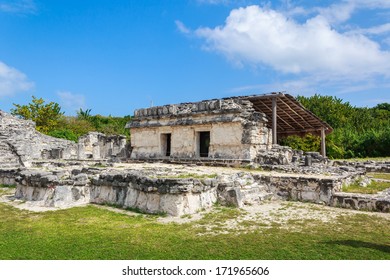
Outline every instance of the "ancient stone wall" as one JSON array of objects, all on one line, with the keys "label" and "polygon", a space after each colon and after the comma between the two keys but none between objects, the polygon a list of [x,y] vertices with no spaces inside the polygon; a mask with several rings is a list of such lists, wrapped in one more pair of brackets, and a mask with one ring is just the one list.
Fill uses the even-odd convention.
[{"label": "ancient stone wall", "polygon": [[379,161],[381,160],[375,161],[371,160],[361,161],[355,161],[339,160],[335,160],[331,163],[335,166],[350,167],[364,170],[367,172],[375,172],[390,173],[390,161]]},{"label": "ancient stone wall", "polygon": [[[35,202],[35,206],[58,207],[69,207],[89,203],[115,205],[127,208],[137,209],[149,213],[165,213],[175,216],[194,213],[200,209],[210,207],[217,201],[216,188],[212,180],[161,178],[160,179],[143,176],[140,172],[121,172],[110,170],[99,172],[95,168],[81,170],[77,169],[48,172],[29,170],[21,171],[16,177],[15,182],[17,186],[15,196],[16,198]],[[11,176],[4,171],[0,176],[5,179]]]},{"label": "ancient stone wall", "polygon": [[362,194],[350,193],[338,192],[333,195],[331,201],[330,205],[332,206],[353,209],[360,210],[373,211],[386,212],[390,212],[390,188],[384,191],[377,194]]},{"label": "ancient stone wall", "polygon": [[82,160],[87,159],[92,159],[96,160],[101,159],[109,159],[114,158],[121,159],[125,159],[128,157],[126,136],[120,135],[106,135],[102,133],[96,132],[89,132],[89,133],[78,138],[78,159]]},{"label": "ancient stone wall", "polygon": [[61,158],[66,159],[72,159],[77,158],[77,146],[74,142],[52,137],[42,134],[35,130],[35,123],[31,121],[22,120],[0,110],[0,142],[2,143],[0,146],[0,152],[3,151],[2,162],[8,158],[12,158],[12,162],[17,166],[30,166],[32,161],[40,159],[57,159]]},{"label": "ancient stone wall", "polygon": [[[160,159],[166,157],[188,159],[195,159],[200,157],[199,148],[199,132],[210,132],[210,138],[208,158],[214,158],[248,160],[254,159],[259,150],[269,148],[270,130],[266,126],[267,119],[264,114],[256,112],[249,101],[230,99],[232,100],[215,100],[164,106],[135,110],[135,117],[126,126],[131,129],[132,159]],[[168,133],[171,140],[171,150],[168,156],[166,150],[165,138]]]},{"label": "ancient stone wall", "polygon": [[16,168],[22,166],[30,167],[34,161],[40,160],[63,159],[78,159],[82,160],[87,159],[126,159],[128,154],[125,136],[119,135],[108,136],[101,133],[93,132],[81,137],[78,144],[72,141],[51,137],[36,131],[34,122],[17,118],[0,110],[0,168]]},{"label": "ancient stone wall", "polygon": [[[226,205],[232,205],[240,207],[246,204],[257,203],[265,199],[275,198],[319,203],[329,205],[334,205],[337,197],[340,206],[346,205],[339,201],[339,192],[343,184],[347,185],[355,180],[361,173],[348,173],[344,176],[299,175],[278,173],[261,173],[241,172],[222,174],[212,178],[205,177],[197,178],[191,174],[166,171],[157,168],[136,170],[126,169],[107,169],[77,166],[51,168],[51,172],[34,169],[16,170],[0,170],[0,183],[17,185],[15,197],[32,202],[39,206],[62,207],[69,207],[82,204],[91,203],[115,205],[126,208],[135,208],[148,213],[165,213],[176,216],[195,213],[203,208],[209,208],[216,202]],[[390,202],[390,197],[379,200]]]}]

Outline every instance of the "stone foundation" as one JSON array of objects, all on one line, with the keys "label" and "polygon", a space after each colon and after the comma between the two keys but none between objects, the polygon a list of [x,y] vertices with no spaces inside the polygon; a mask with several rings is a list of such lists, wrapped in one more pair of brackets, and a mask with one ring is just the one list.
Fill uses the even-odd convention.
[{"label": "stone foundation", "polygon": [[[335,206],[335,202],[343,184],[348,184],[362,176],[362,172],[346,173],[342,175],[334,176],[294,174],[270,172],[255,172],[235,171],[229,168],[219,168],[215,176],[205,167],[201,174],[192,172],[199,172],[198,167],[185,167],[166,165],[163,169],[161,165],[133,164],[124,166],[132,169],[84,167],[82,166],[52,167],[50,172],[35,169],[15,170],[0,170],[0,182],[6,184],[17,184],[15,198],[27,201],[32,201],[38,206],[57,207],[61,208],[90,203],[113,205],[125,208],[136,209],[148,213],[165,213],[169,215],[178,216],[185,214],[192,214],[202,209],[209,208],[217,202],[223,205],[232,205],[240,207],[246,204],[254,204],[266,199],[279,199],[305,201]],[[387,211],[387,206],[376,206],[375,209]],[[346,203],[338,200],[341,207],[347,207]]]},{"label": "stone foundation", "polygon": [[386,212],[390,212],[390,188],[388,190],[375,195],[363,194],[359,194],[339,192],[335,193],[332,197],[331,202],[331,206],[361,210],[373,211]]},{"label": "stone foundation", "polygon": [[350,167],[364,170],[367,172],[373,172],[390,173],[390,162],[388,161],[371,161],[373,160],[361,161],[357,162],[341,160],[336,160],[332,161],[333,166]]}]

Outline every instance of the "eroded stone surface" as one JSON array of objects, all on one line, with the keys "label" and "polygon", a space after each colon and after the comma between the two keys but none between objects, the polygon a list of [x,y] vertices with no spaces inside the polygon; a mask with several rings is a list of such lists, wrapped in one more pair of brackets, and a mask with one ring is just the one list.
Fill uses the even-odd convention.
[{"label": "eroded stone surface", "polygon": [[305,201],[329,205],[333,203],[334,194],[340,191],[342,184],[347,184],[363,175],[361,172],[349,173],[343,171],[336,175],[293,174],[271,171],[251,171],[242,169],[200,166],[189,166],[154,163],[126,164],[122,163],[110,168],[100,168],[76,165],[64,167],[50,167],[50,172],[39,169],[0,171],[0,181],[14,182],[17,186],[15,198],[34,201],[40,206],[57,207],[68,207],[90,203],[116,205],[125,208],[136,208],[147,213],[166,213],[174,216],[194,213],[204,208],[209,208],[216,202],[226,205],[233,205],[239,207],[246,205],[257,204],[262,201],[272,199],[283,199]]},{"label": "eroded stone surface", "polygon": [[98,159],[124,159],[128,157],[126,137],[121,135],[113,136],[107,136],[101,133],[93,132],[87,134],[80,138],[78,143],[48,136],[36,131],[34,122],[27,120],[22,120],[0,110],[0,168],[8,168],[31,167],[34,161],[40,160],[63,159],[71,160]]},{"label": "eroded stone surface", "polygon": [[[265,115],[254,110],[252,103],[246,100],[226,99],[200,102],[171,105],[135,110],[135,116],[126,126],[131,129],[132,137],[132,151],[131,158],[138,159],[163,158],[167,156],[174,158],[187,159],[193,159],[201,157],[198,145],[200,132],[209,131],[210,135],[208,158],[214,158],[246,160],[253,160],[261,149],[266,150],[270,144],[271,131],[266,126],[267,119]],[[165,135],[171,136],[171,148],[168,156],[166,152]]]}]

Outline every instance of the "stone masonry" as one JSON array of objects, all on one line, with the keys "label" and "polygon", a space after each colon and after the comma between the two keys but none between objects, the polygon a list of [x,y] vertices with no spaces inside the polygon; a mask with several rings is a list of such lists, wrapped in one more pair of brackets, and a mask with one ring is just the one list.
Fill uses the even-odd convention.
[{"label": "stone masonry", "polygon": [[128,154],[127,152],[126,137],[121,135],[109,136],[96,132],[92,132],[80,138],[78,143],[48,136],[36,131],[34,122],[20,119],[0,110],[0,168],[5,168],[30,167],[34,161],[40,160],[63,159],[67,160],[108,159],[127,158]]},{"label": "stone masonry", "polygon": [[103,168],[84,165],[54,166],[46,166],[49,171],[34,168],[18,170],[0,170],[0,183],[7,184],[16,184],[15,198],[27,201],[31,204],[37,206],[62,208],[91,203],[110,205],[139,210],[148,213],[166,213],[173,216],[179,216],[185,214],[192,214],[204,208],[209,208],[215,203],[240,207],[246,204],[253,204],[270,199],[282,199],[304,201],[332,206],[338,206],[359,209],[368,209],[386,212],[390,212],[390,197],[385,193],[372,196],[344,195],[340,191],[343,184],[347,185],[362,177],[364,173],[354,170],[345,171],[337,168],[328,170],[329,175],[309,174],[295,174],[272,171],[246,171],[230,168],[195,166],[186,166],[156,163],[134,163],[130,164],[120,163],[111,167]]},{"label": "stone masonry", "polygon": [[77,159],[77,146],[74,142],[48,136],[36,131],[34,122],[19,119],[7,113],[0,111],[0,152],[2,153],[0,159],[0,165],[3,167],[31,166],[32,161],[40,159]]},{"label": "stone masonry", "polygon": [[[265,114],[255,111],[251,102],[246,100],[223,99],[192,103],[186,103],[175,105],[169,105],[136,110],[133,119],[127,124],[127,128],[131,128],[132,140],[131,139],[132,150],[131,159],[159,159],[167,157],[185,159],[196,159],[201,157],[199,145],[201,132],[208,132],[210,136],[207,155],[203,158],[220,159],[249,160],[254,159],[260,150],[266,150],[270,144],[270,131],[265,125],[267,121]],[[166,155],[166,135],[170,135],[170,154]]]}]

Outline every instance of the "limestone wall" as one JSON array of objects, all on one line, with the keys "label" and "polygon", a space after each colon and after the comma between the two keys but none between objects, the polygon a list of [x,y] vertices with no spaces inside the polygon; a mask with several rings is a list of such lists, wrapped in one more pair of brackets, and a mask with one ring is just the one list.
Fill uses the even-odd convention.
[{"label": "limestone wall", "polygon": [[16,168],[22,166],[31,167],[33,161],[49,159],[108,159],[115,158],[124,159],[128,157],[126,141],[126,137],[121,135],[116,135],[108,136],[101,133],[93,132],[81,137],[78,144],[72,141],[51,137],[36,131],[34,122],[17,118],[0,110],[0,168]]},{"label": "limestone wall", "polygon": [[[210,208],[217,200],[217,190],[215,182],[210,179],[203,180],[193,179],[175,179],[165,178],[157,179],[143,176],[140,172],[132,172],[104,171],[97,173],[94,168],[81,170],[76,169],[47,172],[35,170],[23,170],[17,174],[13,171],[6,171],[0,172],[0,182],[17,184],[15,198],[33,202],[35,206],[54,207],[62,208],[91,203],[115,205],[125,208],[139,209],[141,211],[149,213],[164,213],[175,216],[194,213],[203,208]],[[9,179],[13,177],[13,182]]]},{"label": "limestone wall", "polygon": [[175,158],[199,158],[199,132],[206,131],[210,132],[209,158],[234,159],[241,159],[249,160],[255,158],[260,148],[264,146],[256,137],[253,144],[249,141],[245,141],[244,128],[240,122],[234,122],[230,123],[220,123],[204,125],[188,126],[159,127],[151,128],[132,128],[132,138],[131,142],[132,148],[131,159],[145,159],[162,158],[166,157],[166,144],[164,141],[164,134],[171,134],[171,152],[170,157]]},{"label": "limestone wall", "polygon": [[30,166],[32,161],[39,159],[72,159],[77,158],[77,146],[74,142],[52,137],[42,134],[35,130],[35,123],[31,121],[22,120],[0,110],[0,141],[4,150],[8,145],[8,150],[2,153],[8,155],[0,158],[6,158],[11,154],[19,160],[17,166]]},{"label": "limestone wall", "polygon": [[380,161],[374,161],[370,160],[362,161],[355,161],[337,160],[332,161],[332,162],[334,166],[353,167],[353,168],[362,169],[366,171],[367,172],[375,172],[390,173],[390,161],[384,161],[386,160]]},{"label": "limestone wall", "polygon": [[332,197],[330,205],[332,206],[339,207],[361,210],[375,211],[384,212],[390,212],[390,188],[378,194],[359,194],[339,192],[335,193]]},{"label": "limestone wall", "polygon": [[115,157],[121,159],[125,159],[128,157],[126,137],[122,135],[106,135],[102,133],[96,132],[89,132],[88,134],[81,136],[78,140],[78,159],[82,160],[85,159],[92,159],[96,160],[101,159],[109,159]]},{"label": "limestone wall", "polygon": [[[343,184],[347,185],[362,174],[358,172],[350,173],[340,176],[297,175],[284,173],[253,173],[249,172],[223,173],[213,178],[185,178],[189,171],[172,171],[162,168],[144,168],[136,170],[128,169],[106,169],[77,166],[72,167],[52,168],[50,172],[36,169],[14,170],[0,170],[0,183],[17,185],[15,196],[20,199],[32,202],[39,206],[66,207],[89,203],[116,205],[125,208],[136,208],[147,213],[165,213],[176,216],[195,213],[203,208],[209,208],[217,201],[222,204],[240,207],[248,203],[253,204],[265,199],[274,198],[303,201],[347,207],[346,199],[341,200],[339,192]],[[377,203],[390,203],[390,197],[383,196],[376,196]],[[360,205],[364,199],[360,199],[356,205]],[[379,210],[386,207],[376,206]]]},{"label": "limestone wall", "polygon": [[158,159],[166,157],[166,145],[164,141],[164,135],[171,134],[171,158],[192,159],[199,158],[199,133],[205,131],[210,132],[209,158],[248,160],[254,159],[259,151],[270,147],[270,139],[271,131],[265,125],[267,121],[265,115],[254,111],[250,102],[229,100],[212,101],[156,107],[148,109],[140,109],[135,112],[135,118],[127,124],[131,131],[132,159]]}]

